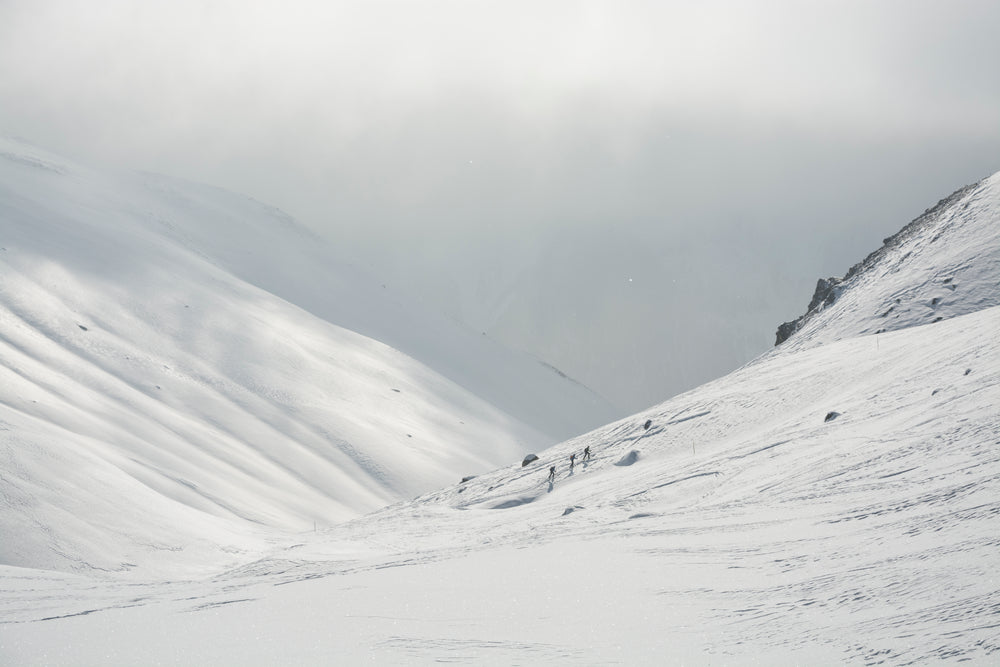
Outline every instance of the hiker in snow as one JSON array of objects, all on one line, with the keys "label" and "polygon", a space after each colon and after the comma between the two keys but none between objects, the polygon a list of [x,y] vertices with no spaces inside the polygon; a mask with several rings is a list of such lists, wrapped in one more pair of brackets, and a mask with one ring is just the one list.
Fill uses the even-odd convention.
[{"label": "hiker in snow", "polygon": [[570,458],[569,456],[570,464],[570,470],[572,471],[574,467],[575,463],[575,453],[571,453]]},{"label": "hiker in snow", "polygon": [[584,451],[582,460],[585,462],[590,460],[591,456],[590,446],[588,445],[585,449]]},{"label": "hiker in snow", "polygon": [[548,478],[549,484],[554,483],[556,473],[556,469],[555,466],[551,466],[549,470],[549,474]]}]

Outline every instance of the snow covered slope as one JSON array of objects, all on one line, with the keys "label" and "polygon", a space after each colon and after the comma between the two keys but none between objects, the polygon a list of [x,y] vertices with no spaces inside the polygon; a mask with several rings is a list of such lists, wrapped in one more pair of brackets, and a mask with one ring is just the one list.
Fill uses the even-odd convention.
[{"label": "snow covered slope", "polygon": [[[994,664],[1000,655],[1000,530],[1000,308],[956,304],[953,318],[873,335],[845,335],[866,325],[867,311],[849,311],[830,325],[845,334],[840,341],[816,331],[811,344],[781,345],[739,370],[639,414],[552,447],[527,467],[516,463],[316,533],[245,535],[259,542],[200,563],[210,574],[140,578],[134,573],[58,573],[0,566],[0,662],[12,664],[192,664],[225,665],[398,663],[573,664]],[[968,244],[964,261],[933,244],[913,247],[910,258],[932,268],[934,252],[982,279],[977,290],[954,291],[984,304],[994,297],[989,268],[979,271],[989,234]],[[864,284],[873,303],[897,293],[896,275],[916,272],[904,261]],[[549,466],[557,467],[554,484],[547,481]],[[995,202],[981,213],[995,215]]]},{"label": "snow covered slope", "polygon": [[975,184],[961,189],[941,201],[894,235],[886,239],[883,246],[854,267],[841,279],[820,280],[808,312],[796,321],[784,324],[778,331],[778,345],[791,336],[790,345],[801,347],[860,335],[884,332],[940,321],[1000,304],[1000,176],[999,172]]},{"label": "snow covered slope", "polygon": [[237,277],[301,307],[320,318],[379,341],[407,354],[549,437],[553,443],[591,429],[619,416],[609,403],[589,389],[529,355],[517,353],[477,331],[470,331],[451,320],[409,302],[407,297],[380,284],[351,265],[349,257],[295,223],[282,212],[242,196],[202,184],[189,183],[159,175],[143,174],[131,185],[144,195],[133,211],[139,218],[157,223],[165,234]]},{"label": "snow covered slope", "polygon": [[[616,413],[604,399],[533,357],[512,351],[480,333],[463,329],[453,321],[409,303],[407,299],[352,266],[343,251],[326,243],[277,209],[243,196],[212,187],[153,174],[114,174],[97,172],[10,139],[0,139],[0,155],[5,159],[5,181],[15,197],[32,198],[60,208],[70,221],[84,216],[118,220],[130,226],[144,228],[156,239],[163,238],[238,278],[294,304],[327,321],[387,344],[428,366],[554,440],[567,438],[611,420]],[[18,179],[31,173],[32,187],[18,191]]]},{"label": "snow covered slope", "polygon": [[[578,432],[603,414],[593,395],[534,360],[518,357],[478,338],[396,307],[348,269],[326,263],[319,243],[274,210],[235,195],[145,175],[135,180],[95,172],[7,139],[0,144],[0,539],[0,563],[37,567],[125,569],[170,560],[198,561],[181,550],[238,550],[245,546],[247,524],[296,529],[331,524],[513,459],[555,441],[576,419]],[[443,364],[444,346],[455,356],[447,362],[467,367],[464,387],[389,346],[334,325],[238,277],[242,273],[332,317],[378,320]],[[492,395],[501,392],[531,407],[513,417],[467,387]]]},{"label": "snow covered slope", "polygon": [[[244,565],[201,580],[137,581],[120,577],[99,579],[7,568],[1,585],[0,656],[9,664],[348,664],[374,659],[377,663],[596,664],[923,664],[965,660],[988,665],[1000,655],[1000,595],[994,581],[1000,561],[1000,343],[1000,307],[931,325],[842,341],[795,352],[780,348],[757,363],[636,416],[555,447],[532,466],[514,465],[314,535],[298,535]],[[588,446],[595,458],[568,469],[568,456]],[[554,485],[546,482],[549,464],[559,469]]]}]

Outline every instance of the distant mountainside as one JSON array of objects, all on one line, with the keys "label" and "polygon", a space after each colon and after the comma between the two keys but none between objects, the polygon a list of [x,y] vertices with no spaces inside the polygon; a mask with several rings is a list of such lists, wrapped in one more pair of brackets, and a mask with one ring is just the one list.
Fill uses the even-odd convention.
[{"label": "distant mountainside", "polygon": [[246,197],[213,187],[153,174],[139,174],[132,184],[143,192],[145,209],[135,211],[181,244],[235,276],[288,301],[329,322],[380,341],[421,362],[555,441],[576,435],[618,416],[614,408],[596,393],[534,357],[513,350],[487,336],[412,301],[355,267],[339,248],[313,234],[279,210]]},{"label": "distant mountainside", "polygon": [[591,392],[541,363],[416,309],[339,260],[321,242],[277,210],[231,193],[162,177],[98,172],[12,140],[0,142],[0,564],[60,569],[123,569],[177,558],[196,564],[198,552],[236,553],[248,543],[253,526],[297,530],[334,523],[507,462],[602,422],[611,409]]},{"label": "distant mountainside", "polygon": [[979,182],[960,189],[934,206],[885,241],[882,247],[851,268],[843,278],[820,279],[806,313],[794,321],[784,323],[777,330],[776,345],[806,346],[862,335],[881,333],[939,321],[974,312],[1000,304],[1000,176],[999,172]]}]

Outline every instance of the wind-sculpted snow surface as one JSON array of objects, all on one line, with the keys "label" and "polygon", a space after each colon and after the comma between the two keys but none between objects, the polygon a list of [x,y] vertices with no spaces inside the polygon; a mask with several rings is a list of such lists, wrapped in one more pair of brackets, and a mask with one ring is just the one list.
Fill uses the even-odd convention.
[{"label": "wind-sculpted snow surface", "polygon": [[[800,351],[777,350],[755,364],[635,416],[542,452],[539,462],[523,468],[520,462],[316,534],[291,536],[250,562],[207,578],[144,582],[120,578],[91,579],[9,569],[4,580],[0,653],[10,664],[29,664],[43,647],[50,663],[276,664],[352,663],[373,658],[381,663],[732,664],[924,664],[964,660],[987,665],[1000,657],[1000,596],[994,580],[1000,561],[1000,342],[1000,307],[927,326],[843,341]],[[633,451],[640,452],[631,466],[614,465]],[[558,469],[554,485],[546,480],[551,465]],[[592,459],[579,459],[589,445]]]},{"label": "wind-sculpted snow surface", "polygon": [[886,239],[883,247],[852,268],[842,280],[820,281],[807,314],[779,328],[777,343],[801,347],[859,335],[874,334],[940,321],[1000,304],[1000,176],[1000,172],[978,183],[961,189],[943,200],[894,235]]}]

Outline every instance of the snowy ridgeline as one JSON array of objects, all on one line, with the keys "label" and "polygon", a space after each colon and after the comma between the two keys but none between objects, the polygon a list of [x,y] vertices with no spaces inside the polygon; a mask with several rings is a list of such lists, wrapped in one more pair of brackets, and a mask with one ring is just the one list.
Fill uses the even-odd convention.
[{"label": "snowy ridgeline", "polygon": [[856,265],[841,279],[820,280],[807,313],[795,321],[783,324],[778,330],[777,343],[800,347],[861,335],[881,333],[940,321],[1000,304],[1000,172],[975,184],[961,189],[941,201],[896,234],[886,239],[883,246]]},{"label": "snowy ridgeline", "polygon": [[[329,386],[323,395],[353,398],[335,410],[369,406],[383,429],[441,428],[459,407],[478,415],[482,433],[500,418],[458,394],[438,406],[435,376],[422,366],[390,367],[381,346],[320,322],[184,255],[143,258],[182,282],[194,271],[202,304],[177,301],[176,314],[206,305],[186,328],[179,314],[152,328],[141,314],[142,299],[110,315],[81,310],[118,283],[88,283],[55,262],[43,273],[5,258],[2,401],[4,558],[54,554],[49,565],[0,568],[0,664],[350,664],[373,659],[382,664],[443,662],[621,664],[760,662],[764,664],[905,664],[968,660],[982,664],[1000,659],[1000,596],[993,575],[1000,564],[1000,357],[996,220],[1000,205],[996,175],[937,211],[933,235],[920,226],[846,281],[837,299],[784,344],[736,372],[650,409],[537,453],[527,466],[516,455],[494,472],[463,471],[437,490],[332,527],[297,533],[274,528],[267,511],[305,512],[310,500],[289,501],[308,480],[342,468],[315,466],[334,455],[311,438],[331,405],[295,393],[300,371],[361,346],[372,358],[318,372],[347,384],[368,376],[372,394]],[[942,320],[905,319],[870,330],[874,306],[939,284],[957,284]],[[388,401],[425,391],[423,409],[388,410],[380,393],[388,373],[409,374],[413,384],[388,388]],[[232,336],[233,325],[210,327],[215,318],[288,328],[278,339]],[[117,356],[126,351],[109,334],[152,342],[134,371]],[[67,260],[100,257],[106,243],[78,252],[86,238],[64,244]],[[260,363],[273,395],[242,380],[248,362]],[[70,490],[89,502],[74,510],[57,496]],[[354,451],[354,462],[366,472],[383,469]],[[204,469],[214,494],[188,477]],[[164,472],[186,464],[185,477],[164,481]],[[276,369],[287,363],[297,369],[284,379]],[[276,449],[258,445],[276,437],[286,444]],[[24,204],[8,192],[12,212]],[[347,471],[342,483],[360,483]]]}]

